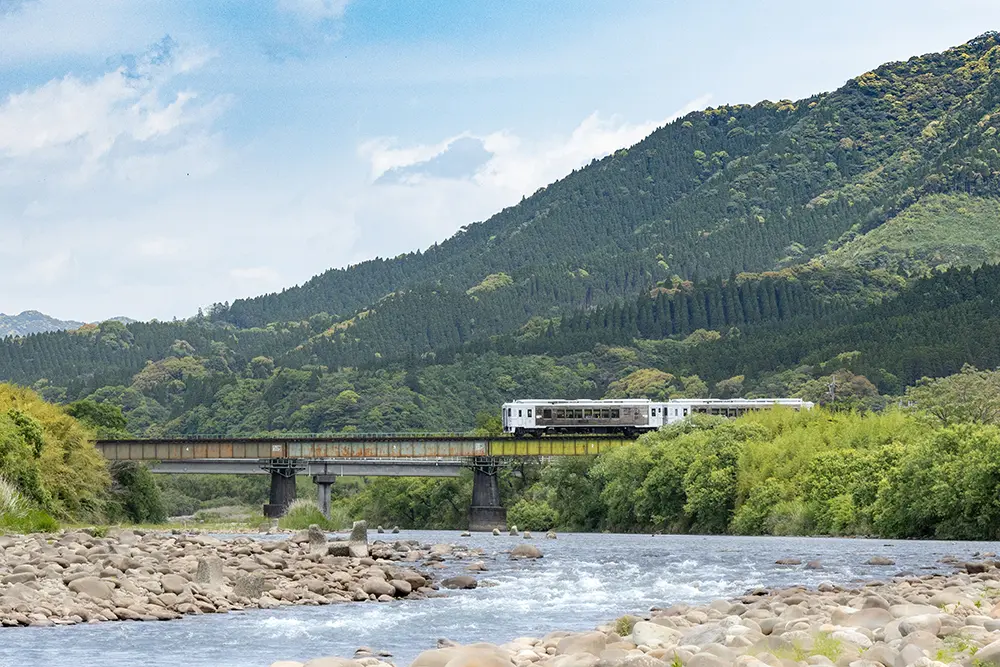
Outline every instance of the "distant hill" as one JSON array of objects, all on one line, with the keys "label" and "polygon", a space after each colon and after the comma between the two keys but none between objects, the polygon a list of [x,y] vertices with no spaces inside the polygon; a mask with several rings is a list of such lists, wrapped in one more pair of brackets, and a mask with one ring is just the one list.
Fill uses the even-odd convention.
[{"label": "distant hill", "polygon": [[[0,339],[10,336],[21,337],[33,334],[71,330],[75,330],[84,325],[84,323],[71,320],[60,320],[35,310],[28,310],[16,315],[6,315],[0,312]],[[121,316],[109,319],[126,324],[132,323],[137,320]]]},{"label": "distant hill", "polygon": [[11,336],[24,336],[32,334],[77,329],[85,323],[74,321],[57,319],[34,310],[28,310],[16,315],[7,315],[0,312],[0,338]]}]

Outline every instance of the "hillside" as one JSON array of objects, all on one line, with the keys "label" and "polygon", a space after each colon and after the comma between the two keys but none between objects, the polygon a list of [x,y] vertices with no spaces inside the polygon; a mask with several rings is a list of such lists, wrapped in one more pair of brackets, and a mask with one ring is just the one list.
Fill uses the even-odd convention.
[{"label": "hillside", "polygon": [[6,315],[0,312],[0,339],[9,336],[26,336],[31,334],[76,329],[84,324],[80,322],[59,320],[34,310],[28,310],[16,315]]},{"label": "hillside", "polygon": [[461,295],[492,274],[509,274],[512,309],[503,308],[502,323],[521,322],[554,309],[587,306],[645,292],[674,275],[685,279],[729,276],[732,272],[761,271],[818,257],[842,240],[875,229],[927,195],[954,192],[990,197],[997,195],[998,36],[992,32],[954,49],[885,65],[849,81],[837,91],[801,100],[718,107],[677,119],[638,143],[577,171],[485,221],[469,225],[453,237],[424,251],[329,271],[296,288],[215,308],[214,318],[244,327],[303,318],[322,311],[343,319],[391,294],[430,284],[448,296]]},{"label": "hillside", "polygon": [[799,394],[819,399],[833,382],[864,405],[875,405],[921,378],[955,373],[965,364],[1000,365],[990,341],[1000,335],[993,312],[1000,255],[1000,36],[990,33],[952,50],[881,66],[830,92],[799,101],[722,107],[690,114],[660,129],[636,145],[594,163],[426,251],[334,270],[281,293],[214,306],[209,315],[175,323],[106,323],[0,341],[0,379],[33,386],[51,401],[70,401],[86,397],[122,406],[135,433],[252,433],[278,431],[467,429],[506,398],[539,396]]}]

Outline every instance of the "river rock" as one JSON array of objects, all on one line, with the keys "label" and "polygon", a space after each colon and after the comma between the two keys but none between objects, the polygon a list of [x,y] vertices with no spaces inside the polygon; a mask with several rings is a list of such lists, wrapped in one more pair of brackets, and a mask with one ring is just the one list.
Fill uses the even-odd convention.
[{"label": "river rock", "polygon": [[510,553],[510,557],[515,559],[520,558],[533,559],[542,558],[543,556],[542,552],[536,546],[528,544],[520,544],[515,546]]},{"label": "river rock", "polygon": [[975,665],[1000,667],[1000,640],[997,640],[979,649],[975,655]]},{"label": "river rock", "polygon": [[167,574],[162,577],[161,582],[162,589],[167,593],[181,594],[187,589],[187,581],[182,577],[176,574]]},{"label": "river rock", "polygon": [[500,530],[498,528],[494,528],[492,531],[492,535],[495,536],[500,536],[501,534]]},{"label": "river rock", "polygon": [[233,591],[236,596],[255,600],[261,597],[266,588],[265,583],[265,578],[262,572],[239,573],[235,580]]},{"label": "river rock", "polygon": [[441,586],[448,589],[473,589],[478,586],[478,582],[474,577],[466,575],[460,575],[445,579],[441,582]]},{"label": "river rock", "polygon": [[397,593],[395,587],[387,581],[374,577],[365,580],[362,586],[362,590],[369,595],[381,596],[382,595],[394,596]]},{"label": "river rock", "polygon": [[520,534],[516,525],[512,525],[510,528],[509,532],[509,536],[517,536]]},{"label": "river rock", "polygon": [[801,559],[797,558],[782,558],[775,561],[775,564],[788,566],[795,565],[801,565],[802,563]]},{"label": "river rock", "polygon": [[557,535],[553,530],[549,530],[545,535],[546,539],[557,539]]},{"label": "river rock", "polygon": [[888,566],[895,565],[895,561],[889,558],[880,556],[875,556],[866,561],[866,565],[884,566]]},{"label": "river rock", "polygon": [[76,579],[70,582],[67,587],[74,592],[88,595],[94,599],[103,600],[110,600],[113,594],[113,587],[106,582],[96,577],[89,576]]},{"label": "river rock", "polygon": [[682,635],[681,631],[662,625],[646,621],[640,621],[635,623],[632,629],[631,637],[634,644],[638,646],[647,646],[651,648],[656,648],[673,646],[677,645]]},{"label": "river rock", "polygon": [[564,655],[582,653],[588,653],[595,656],[599,656],[606,646],[606,636],[601,632],[589,632],[568,636],[560,640],[556,648],[556,653]]}]

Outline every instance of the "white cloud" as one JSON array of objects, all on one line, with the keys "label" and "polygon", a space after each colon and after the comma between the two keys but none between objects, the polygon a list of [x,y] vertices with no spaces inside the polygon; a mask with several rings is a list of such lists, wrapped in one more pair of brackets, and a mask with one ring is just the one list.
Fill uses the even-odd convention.
[{"label": "white cloud", "polygon": [[[665,119],[631,124],[616,116],[603,117],[597,111],[588,116],[567,136],[558,136],[537,140],[529,140],[505,130],[479,136],[469,132],[462,132],[436,143],[401,146],[397,138],[379,137],[363,142],[358,149],[359,155],[369,163],[372,181],[394,169],[401,169],[428,162],[442,155],[458,140],[471,137],[480,140],[484,149],[493,155],[473,176],[473,180],[485,189],[496,189],[519,195],[527,195],[593,160],[607,155],[616,150],[633,145],[661,126],[692,111],[705,108],[711,99],[711,95],[703,95],[691,101]],[[421,186],[428,179],[414,179],[406,182]]]},{"label": "white cloud", "polygon": [[295,14],[308,21],[320,21],[340,18],[344,13],[350,0],[278,0],[278,7],[283,11]]},{"label": "white cloud", "polygon": [[77,185],[103,173],[114,173],[116,166],[140,156],[147,161],[157,154],[168,155],[190,144],[203,142],[207,127],[224,107],[224,98],[213,98],[202,104],[194,91],[166,92],[176,76],[204,62],[204,54],[182,54],[172,40],[165,38],[144,55],[124,59],[120,66],[95,78],[84,79],[69,75],[11,95],[0,103],[0,186],[19,180],[35,180],[41,176],[51,184],[53,180]]}]

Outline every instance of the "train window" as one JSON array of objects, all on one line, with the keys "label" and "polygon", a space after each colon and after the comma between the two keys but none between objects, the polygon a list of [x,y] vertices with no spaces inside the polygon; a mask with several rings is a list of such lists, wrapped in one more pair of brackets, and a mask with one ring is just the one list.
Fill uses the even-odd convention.
[{"label": "train window", "polygon": [[580,419],[583,417],[583,410],[578,408],[575,412],[575,418]]},{"label": "train window", "polygon": [[563,419],[566,417],[564,409],[557,409],[556,412],[556,418],[559,419]]},{"label": "train window", "polygon": [[610,410],[608,409],[602,409],[601,412],[601,418],[606,419],[610,418]]},{"label": "train window", "polygon": [[532,409],[528,409],[527,412],[527,417],[532,417]]},{"label": "train window", "polygon": [[620,410],[616,408],[615,409],[611,409],[611,417],[612,419],[616,419],[620,418]]},{"label": "train window", "polygon": [[512,416],[512,409],[508,407],[507,412],[508,417]]},{"label": "train window", "polygon": [[543,417],[546,419],[551,419],[552,415],[552,410],[550,409],[544,409],[543,412]]},{"label": "train window", "polygon": [[591,418],[593,415],[593,411],[590,409],[585,409],[584,412],[584,418]]},{"label": "train window", "polygon": [[520,417],[524,416],[522,415],[522,411],[520,408],[518,411],[518,416]]}]

